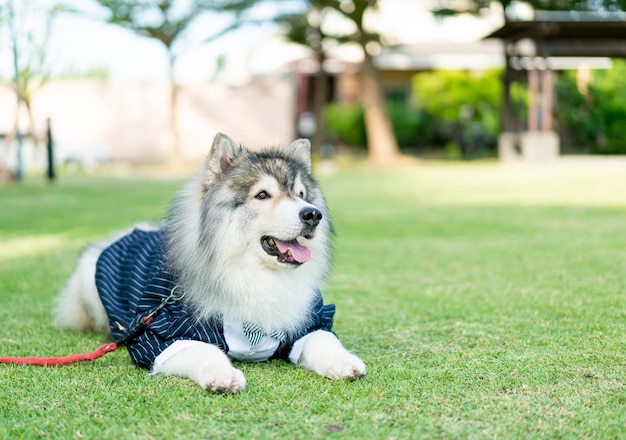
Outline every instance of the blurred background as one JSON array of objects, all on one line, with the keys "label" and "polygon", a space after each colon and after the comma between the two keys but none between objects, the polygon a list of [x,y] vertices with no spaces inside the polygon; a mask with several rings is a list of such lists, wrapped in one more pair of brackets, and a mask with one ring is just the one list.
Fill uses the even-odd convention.
[{"label": "blurred background", "polygon": [[342,154],[366,159],[375,166],[390,166],[406,158],[461,160],[492,158],[508,162],[552,162],[573,155],[617,155],[626,153],[626,62],[626,0],[537,0],[531,1],[481,0],[0,0],[0,180],[9,180],[46,169],[50,152],[55,167],[90,169],[102,164],[167,164],[174,167],[203,158],[216,132],[223,132],[250,148],[290,141],[297,136],[311,138],[316,159],[329,160]]}]

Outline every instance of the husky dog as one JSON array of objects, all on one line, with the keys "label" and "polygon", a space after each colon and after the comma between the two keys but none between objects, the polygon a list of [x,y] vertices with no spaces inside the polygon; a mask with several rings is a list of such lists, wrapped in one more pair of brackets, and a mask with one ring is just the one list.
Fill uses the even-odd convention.
[{"label": "husky dog", "polygon": [[146,315],[153,313],[155,318],[140,335],[125,343],[135,365],[151,369],[153,373],[189,378],[208,390],[221,393],[233,393],[245,389],[246,381],[242,372],[232,365],[231,360],[256,362],[276,358],[283,358],[325,377],[336,380],[353,380],[365,375],[365,363],[345,349],[331,330],[335,305],[324,305],[319,290],[330,268],[332,229],[325,200],[311,173],[310,142],[302,139],[294,141],[289,147],[269,148],[256,153],[237,145],[225,135],[217,134],[203,168],[179,191],[162,226],[141,225],[90,246],[81,257],[76,270],[57,299],[56,322],[60,327],[78,330],[92,330],[110,333],[117,342]]}]

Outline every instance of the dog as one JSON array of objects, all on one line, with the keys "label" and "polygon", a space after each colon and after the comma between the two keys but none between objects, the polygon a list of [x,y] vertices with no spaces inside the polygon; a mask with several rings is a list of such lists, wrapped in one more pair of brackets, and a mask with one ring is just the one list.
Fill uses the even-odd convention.
[{"label": "dog", "polygon": [[237,393],[247,385],[244,375],[230,361],[258,362],[279,357],[332,380],[355,380],[366,374],[366,367],[362,360],[344,348],[332,330],[335,305],[324,305],[320,289],[330,270],[333,230],[324,196],[312,175],[310,142],[302,138],[285,147],[271,147],[255,152],[238,145],[222,133],[216,135],[203,167],[183,187],[175,197],[163,222],[159,224],[141,224],[88,247],[81,256],[75,271],[57,298],[55,317],[57,326],[68,329],[109,333],[117,343],[138,326],[145,329],[125,343],[134,364],[157,374],[178,376],[193,380],[203,388],[218,393]]}]

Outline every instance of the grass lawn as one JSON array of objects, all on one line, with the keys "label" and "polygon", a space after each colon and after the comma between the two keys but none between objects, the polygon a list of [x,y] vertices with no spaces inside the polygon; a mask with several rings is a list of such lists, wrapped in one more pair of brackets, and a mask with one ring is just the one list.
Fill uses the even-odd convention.
[{"label": "grass lawn", "polygon": [[[56,368],[0,366],[0,438],[109,438],[134,439],[215,438],[399,438],[626,438],[626,168],[569,166],[511,167],[489,164],[431,165],[392,171],[353,170],[321,178],[338,231],[334,269],[325,292],[325,301],[337,304],[334,329],[347,347],[355,350],[368,365],[368,377],[352,383],[332,382],[280,361],[239,365],[248,379],[248,389],[237,395],[210,395],[189,380],[152,376],[134,367],[123,349],[93,363]],[[51,356],[92,350],[105,341],[101,335],[64,333],[51,326],[51,304],[85,243],[140,220],[159,219],[180,183],[176,181],[74,177],[50,186],[32,182],[0,187],[0,355]]]}]

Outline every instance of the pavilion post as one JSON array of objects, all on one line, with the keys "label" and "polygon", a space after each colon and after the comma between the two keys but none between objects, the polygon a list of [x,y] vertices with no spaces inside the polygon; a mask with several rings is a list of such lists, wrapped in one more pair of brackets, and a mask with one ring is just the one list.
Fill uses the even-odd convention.
[{"label": "pavilion post", "polygon": [[552,71],[548,65],[542,72],[542,97],[542,123],[541,130],[546,131],[554,129],[553,105],[554,99],[554,76]]},{"label": "pavilion post", "polygon": [[539,130],[539,101],[538,97],[539,93],[539,72],[533,64],[528,71],[529,100],[528,109],[528,129],[531,133]]},{"label": "pavilion post", "polygon": [[514,124],[512,112],[511,91],[511,85],[513,78],[513,70],[511,64],[511,59],[513,48],[513,44],[507,41],[504,41],[504,52],[505,68],[504,73],[503,96],[501,115],[501,132],[510,132],[514,130]]}]

